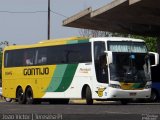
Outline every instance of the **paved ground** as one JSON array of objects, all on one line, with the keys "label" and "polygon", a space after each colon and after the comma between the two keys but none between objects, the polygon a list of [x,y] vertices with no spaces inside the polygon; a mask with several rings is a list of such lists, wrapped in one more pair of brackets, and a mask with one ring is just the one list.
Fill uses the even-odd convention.
[{"label": "paved ground", "polygon": [[[96,119],[94,120],[101,119],[105,119],[107,118],[111,120],[138,120],[150,120],[154,119],[155,120],[159,120],[160,118],[160,103],[131,103],[127,105],[121,105],[120,103],[116,102],[111,102],[97,103],[93,105],[86,105],[83,103],[71,103],[68,105],[51,105],[47,103],[43,103],[39,105],[19,105],[18,103],[12,102],[13,103],[0,102],[0,119],[5,119],[5,116],[8,120],[10,114],[14,116],[12,116],[15,120],[15,115],[19,114],[22,115],[29,115],[31,120],[39,120],[43,117],[44,119],[48,119],[46,115],[50,115],[50,119],[53,119],[53,115],[58,115],[58,119],[68,120],[77,119],[82,120]],[[37,116],[39,115],[44,115],[46,116]]]}]

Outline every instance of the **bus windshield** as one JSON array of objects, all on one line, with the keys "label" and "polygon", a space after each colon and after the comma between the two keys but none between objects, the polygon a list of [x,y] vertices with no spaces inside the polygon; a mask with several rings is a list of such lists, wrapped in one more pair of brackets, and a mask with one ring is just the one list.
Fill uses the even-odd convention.
[{"label": "bus windshield", "polygon": [[150,65],[149,58],[147,54],[148,53],[131,53],[113,52],[113,63],[111,64],[110,65],[111,80],[115,81],[124,82],[145,82],[150,80],[151,79],[150,72]]},{"label": "bus windshield", "polygon": [[112,51],[113,53],[113,62],[110,66],[111,76],[111,80],[117,81],[136,82],[148,81],[151,79],[150,72],[150,65],[149,58],[147,54],[147,48],[144,42],[123,41],[109,41],[108,44],[109,51]]}]

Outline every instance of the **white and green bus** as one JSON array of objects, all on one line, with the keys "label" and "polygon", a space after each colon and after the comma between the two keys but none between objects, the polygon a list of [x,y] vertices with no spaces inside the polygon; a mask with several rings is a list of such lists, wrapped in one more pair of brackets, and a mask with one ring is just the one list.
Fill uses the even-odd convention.
[{"label": "white and green bus", "polygon": [[[151,77],[149,53],[145,44],[143,40],[127,38],[110,37],[98,38],[89,38],[74,37],[72,38],[61,39],[55,40],[48,40],[37,43],[37,44],[21,46],[21,45],[12,46],[8,46],[4,49],[2,71],[3,72],[2,81],[3,97],[17,99],[20,104],[25,104],[23,103],[31,104],[39,102],[46,100],[52,103],[68,103],[70,99],[86,99],[86,104],[93,104],[93,100],[120,100],[122,104],[126,104],[130,99],[149,98],[151,91]],[[155,60],[155,65],[156,65],[158,60]]]}]

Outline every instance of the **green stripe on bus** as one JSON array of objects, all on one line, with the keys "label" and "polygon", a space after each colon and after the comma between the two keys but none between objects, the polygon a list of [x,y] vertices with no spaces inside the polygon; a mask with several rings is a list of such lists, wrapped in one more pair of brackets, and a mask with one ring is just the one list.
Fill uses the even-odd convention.
[{"label": "green stripe on bus", "polygon": [[85,43],[89,42],[89,39],[85,39],[87,40],[79,40],[78,43]]},{"label": "green stripe on bus", "polygon": [[68,65],[65,72],[61,83],[57,90],[54,92],[63,92],[68,89],[72,81],[76,71],[78,64],[68,64]]},{"label": "green stripe on bus", "polygon": [[144,86],[144,84],[142,83],[136,83],[131,87],[134,88],[143,88]]},{"label": "green stripe on bus", "polygon": [[74,40],[72,41],[68,41],[67,44],[74,44],[78,43],[78,40]]},{"label": "green stripe on bus", "polygon": [[48,92],[52,92],[56,90],[58,88],[62,81],[62,79],[66,70],[67,66],[67,64],[62,64],[64,65],[57,65],[53,75],[52,78],[51,82],[50,82],[49,86],[46,91]]},{"label": "green stripe on bus", "polygon": [[131,86],[130,90],[131,89],[135,89],[138,88],[139,84],[135,83]]},{"label": "green stripe on bus", "polygon": [[139,83],[138,89],[139,88],[144,88],[144,84],[143,83]]},{"label": "green stripe on bus", "polygon": [[89,42],[89,39],[85,39],[83,40],[76,40],[68,41],[67,44],[72,44],[81,43],[85,43]]}]

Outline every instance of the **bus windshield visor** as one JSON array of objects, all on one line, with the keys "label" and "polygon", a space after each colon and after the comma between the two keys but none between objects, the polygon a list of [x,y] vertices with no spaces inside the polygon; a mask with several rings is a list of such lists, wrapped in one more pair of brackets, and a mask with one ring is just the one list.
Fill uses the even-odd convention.
[{"label": "bus windshield visor", "polygon": [[143,82],[151,80],[150,71],[150,65],[149,58],[147,54],[148,53],[128,53],[114,52],[113,55],[113,63],[109,65],[110,69],[111,80],[123,82]]},{"label": "bus windshield visor", "polygon": [[126,42],[128,41],[121,42],[123,41],[118,42],[120,41],[109,41],[108,43],[108,47],[110,51],[115,52],[127,52],[142,53],[147,53],[147,48],[144,42],[134,42],[130,41]]}]

